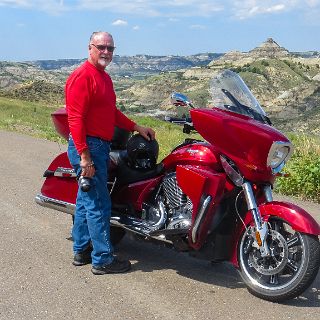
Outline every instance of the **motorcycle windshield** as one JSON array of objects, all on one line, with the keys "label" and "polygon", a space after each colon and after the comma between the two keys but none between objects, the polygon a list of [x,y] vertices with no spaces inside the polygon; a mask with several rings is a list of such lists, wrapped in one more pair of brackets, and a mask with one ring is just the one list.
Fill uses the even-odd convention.
[{"label": "motorcycle windshield", "polygon": [[209,90],[211,97],[209,102],[211,106],[232,112],[247,116],[264,123],[271,124],[266,114],[247,86],[238,74],[230,70],[223,70],[217,74],[212,80],[211,78]]}]

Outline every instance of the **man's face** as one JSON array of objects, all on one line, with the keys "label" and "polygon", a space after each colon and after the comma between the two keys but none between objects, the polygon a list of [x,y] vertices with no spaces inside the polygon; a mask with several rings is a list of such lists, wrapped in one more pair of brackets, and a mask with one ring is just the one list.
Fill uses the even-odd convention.
[{"label": "man's face", "polygon": [[113,39],[111,35],[104,33],[100,33],[102,34],[97,34],[91,41],[89,45],[89,62],[90,62],[96,67],[101,70],[104,70],[109,64],[112,60],[113,55],[114,43]]}]

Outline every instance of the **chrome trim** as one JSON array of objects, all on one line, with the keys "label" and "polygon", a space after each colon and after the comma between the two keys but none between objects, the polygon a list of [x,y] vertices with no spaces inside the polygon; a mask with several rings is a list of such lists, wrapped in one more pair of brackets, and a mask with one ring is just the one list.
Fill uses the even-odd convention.
[{"label": "chrome trim", "polygon": [[[268,153],[267,160],[267,166],[270,167],[271,170],[273,174],[275,174],[281,171],[284,166],[291,156],[291,155],[293,151],[293,147],[291,142],[275,141],[272,144]],[[272,156],[279,146],[282,147],[288,147],[289,150],[288,153],[282,161],[277,167],[273,168],[270,166]]]},{"label": "chrome trim", "polygon": [[203,217],[206,212],[206,210],[211,201],[212,197],[210,195],[208,196],[207,196],[202,205],[200,209],[194,224],[191,235],[192,239],[192,242],[195,243],[198,230]]},{"label": "chrome trim", "polygon": [[189,98],[185,95],[177,92],[173,92],[171,96],[171,103],[176,106],[183,106],[187,107],[194,108],[192,103]]},{"label": "chrome trim", "polygon": [[48,197],[45,196],[41,194],[37,194],[35,198],[35,202],[40,205],[44,207],[67,213],[73,215],[75,210],[75,206],[74,204],[55,199]]},{"label": "chrome trim", "polygon": [[66,174],[70,175],[70,178],[74,178],[76,177],[76,173],[75,173],[74,169],[70,168],[58,167],[54,172],[54,176],[61,177],[65,177],[64,174]]},{"label": "chrome trim", "polygon": [[[146,222],[141,220],[142,219],[137,219],[133,217],[121,215],[117,215],[111,216],[110,220],[110,224],[115,226],[120,227],[144,237],[151,238],[156,240],[165,242],[172,245],[172,241],[165,238],[165,235],[160,235],[154,236],[150,235],[151,232],[160,229]],[[40,205],[44,207],[67,213],[73,215],[75,210],[75,205],[70,203],[48,197],[41,194],[37,194],[35,198],[35,202]]]},{"label": "chrome trim", "polygon": [[111,181],[107,182],[108,185],[111,185],[111,189],[109,193],[111,194],[109,195],[111,195],[115,186],[117,180],[116,176],[113,182]]},{"label": "chrome trim", "polygon": [[248,208],[248,210],[250,210],[257,209],[257,205],[255,199],[252,189],[251,183],[249,182],[244,182],[242,186],[246,200]]},{"label": "chrome trim", "polygon": [[[147,223],[147,222],[128,216],[123,216],[118,214],[118,216],[111,216],[110,220],[110,224],[114,226],[123,228],[124,229],[134,233],[147,239],[154,239],[160,241],[165,242],[171,245],[174,243],[170,240],[166,239],[165,234],[157,235],[154,236],[149,234],[155,230],[152,225]],[[124,219],[127,221],[120,221]]]},{"label": "chrome trim", "polygon": [[263,222],[260,212],[253,193],[252,186],[250,182],[246,182],[242,185],[248,208],[252,215],[254,220],[255,226],[256,231],[259,232],[262,243],[262,246],[259,246],[260,251],[262,257],[269,256],[270,252],[268,246],[266,242],[266,238],[268,233],[268,226],[266,222]]},{"label": "chrome trim", "polygon": [[257,230],[260,230],[262,227],[262,222],[261,215],[258,208],[252,189],[251,183],[249,182],[245,182],[242,186],[246,200],[248,208],[248,210],[252,213],[255,225],[256,225]]},{"label": "chrome trim", "polygon": [[167,212],[166,212],[164,203],[160,200],[159,199],[158,203],[160,214],[160,218],[158,222],[154,224],[153,223],[153,227],[159,229],[164,226],[165,222],[167,218]]},{"label": "chrome trim", "polygon": [[266,200],[266,202],[272,202],[273,200],[273,196],[272,192],[271,185],[265,185],[264,188],[263,188]]}]

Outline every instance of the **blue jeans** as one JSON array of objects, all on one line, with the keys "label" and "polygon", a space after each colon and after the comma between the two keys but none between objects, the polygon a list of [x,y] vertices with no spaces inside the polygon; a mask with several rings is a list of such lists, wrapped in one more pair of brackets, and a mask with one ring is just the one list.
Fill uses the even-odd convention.
[{"label": "blue jeans", "polygon": [[[100,266],[111,263],[114,259],[113,254],[113,248],[110,239],[110,228],[111,202],[109,192],[107,188],[107,178],[108,176],[107,167],[109,159],[110,146],[108,142],[96,137],[87,137],[86,141],[90,152],[91,158],[95,165],[96,171],[91,180],[91,189],[87,192],[83,192],[80,187],[78,189],[74,222],[72,233],[74,243],[73,248],[74,253],[78,253],[83,251],[89,246],[91,241],[93,248],[92,255],[92,265],[96,266]],[[80,157],[75,147],[72,137],[70,135],[68,149],[68,154],[69,160],[78,176],[81,172],[80,161]]]}]

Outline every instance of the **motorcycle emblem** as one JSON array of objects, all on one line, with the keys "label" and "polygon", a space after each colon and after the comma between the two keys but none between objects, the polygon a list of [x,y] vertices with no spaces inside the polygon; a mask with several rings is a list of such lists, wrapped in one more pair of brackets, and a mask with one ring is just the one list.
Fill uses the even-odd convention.
[{"label": "motorcycle emblem", "polygon": [[187,152],[191,155],[193,156],[201,151],[197,150],[198,149],[187,149],[186,152]]}]

